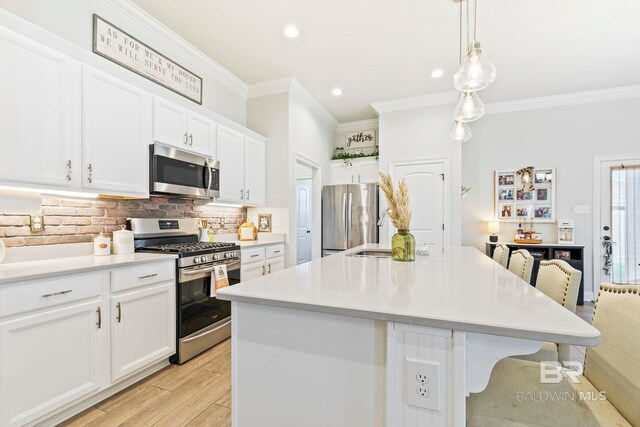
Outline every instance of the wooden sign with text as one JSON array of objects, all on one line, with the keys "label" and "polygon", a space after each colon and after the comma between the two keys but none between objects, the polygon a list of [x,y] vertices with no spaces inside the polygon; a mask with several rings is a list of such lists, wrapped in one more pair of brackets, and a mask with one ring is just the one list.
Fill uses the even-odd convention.
[{"label": "wooden sign with text", "polygon": [[181,95],[197,103],[202,105],[202,78],[196,75],[149,47],[100,17],[93,14],[93,52],[108,59]]},{"label": "wooden sign with text", "polygon": [[367,131],[362,131],[347,133],[345,136],[345,149],[349,150],[361,148],[365,148],[372,147],[376,146],[376,130],[369,130]]}]

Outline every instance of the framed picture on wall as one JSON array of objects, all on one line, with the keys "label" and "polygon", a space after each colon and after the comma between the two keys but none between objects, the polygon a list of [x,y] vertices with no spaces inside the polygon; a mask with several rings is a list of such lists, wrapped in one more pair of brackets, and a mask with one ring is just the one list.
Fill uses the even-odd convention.
[{"label": "framed picture on wall", "polygon": [[271,232],[272,230],[271,223],[272,215],[270,214],[259,214],[258,217],[258,232]]},{"label": "framed picture on wall", "polygon": [[555,221],[555,196],[556,172],[554,168],[534,168],[532,188],[529,183],[523,184],[522,179],[517,173],[517,169],[501,171],[496,171],[494,175],[494,196],[495,218],[500,221],[511,222],[521,222],[526,219],[531,219],[538,223],[547,223]]}]

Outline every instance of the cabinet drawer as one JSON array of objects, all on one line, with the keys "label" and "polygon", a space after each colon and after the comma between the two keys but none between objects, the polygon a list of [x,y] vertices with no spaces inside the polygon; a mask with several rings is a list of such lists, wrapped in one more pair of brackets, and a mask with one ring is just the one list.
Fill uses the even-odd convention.
[{"label": "cabinet drawer", "polygon": [[132,289],[166,281],[174,281],[175,277],[175,261],[167,261],[158,263],[148,264],[115,270],[111,274],[111,288],[112,292],[119,292],[125,290]]},{"label": "cabinet drawer", "polygon": [[260,248],[242,249],[241,252],[241,263],[247,263],[252,262],[261,261],[265,259],[265,248],[259,247]]},{"label": "cabinet drawer", "polygon": [[266,257],[267,259],[276,257],[280,257],[284,256],[284,244],[278,244],[276,245],[267,246],[266,249]]},{"label": "cabinet drawer", "polygon": [[0,288],[0,317],[7,316],[29,311],[52,307],[90,298],[101,296],[101,280],[105,273],[89,273],[83,274],[62,276],[58,278],[35,281]]}]

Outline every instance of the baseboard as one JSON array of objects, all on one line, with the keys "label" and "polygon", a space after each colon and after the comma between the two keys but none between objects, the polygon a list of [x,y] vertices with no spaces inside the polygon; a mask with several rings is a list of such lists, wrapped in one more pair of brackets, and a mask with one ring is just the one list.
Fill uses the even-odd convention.
[{"label": "baseboard", "polygon": [[35,426],[54,426],[86,410],[111,396],[140,381],[158,371],[170,365],[168,358],[167,358],[120,382],[108,388],[77,403],[62,409],[53,415],[49,416],[45,419],[33,424]]}]

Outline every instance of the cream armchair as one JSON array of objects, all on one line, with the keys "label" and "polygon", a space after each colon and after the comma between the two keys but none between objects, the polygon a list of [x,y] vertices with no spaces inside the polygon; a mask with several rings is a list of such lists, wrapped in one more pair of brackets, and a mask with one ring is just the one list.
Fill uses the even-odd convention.
[{"label": "cream armchair", "polygon": [[522,249],[514,251],[511,255],[508,269],[516,275],[528,283],[530,283],[532,271],[534,263],[534,259],[527,250]]},{"label": "cream armchair", "polygon": [[[573,268],[567,263],[561,260],[541,261],[536,282],[536,288],[569,310],[575,313],[581,277],[581,272]],[[518,356],[520,359],[540,362],[547,361],[559,361],[563,363],[570,360],[570,345],[545,342],[541,350],[536,353],[529,355]]]},{"label": "cream armchair", "polygon": [[501,243],[497,245],[494,251],[493,256],[493,260],[500,264],[504,267],[507,268],[509,258],[509,254],[510,250],[506,245]]},{"label": "cream armchair", "polygon": [[[510,427],[535,426],[573,427],[578,426],[640,426],[640,286],[618,285],[603,283],[594,309],[593,324],[602,334],[601,345],[587,349],[584,374],[578,377],[579,383],[575,384],[566,377],[558,383],[542,384],[540,380],[540,363],[510,358],[502,359],[494,368],[487,388],[480,393],[470,395],[467,399],[467,427],[502,426]],[[560,396],[543,400],[541,396]],[[601,400],[600,396],[606,396],[606,400]]]}]

